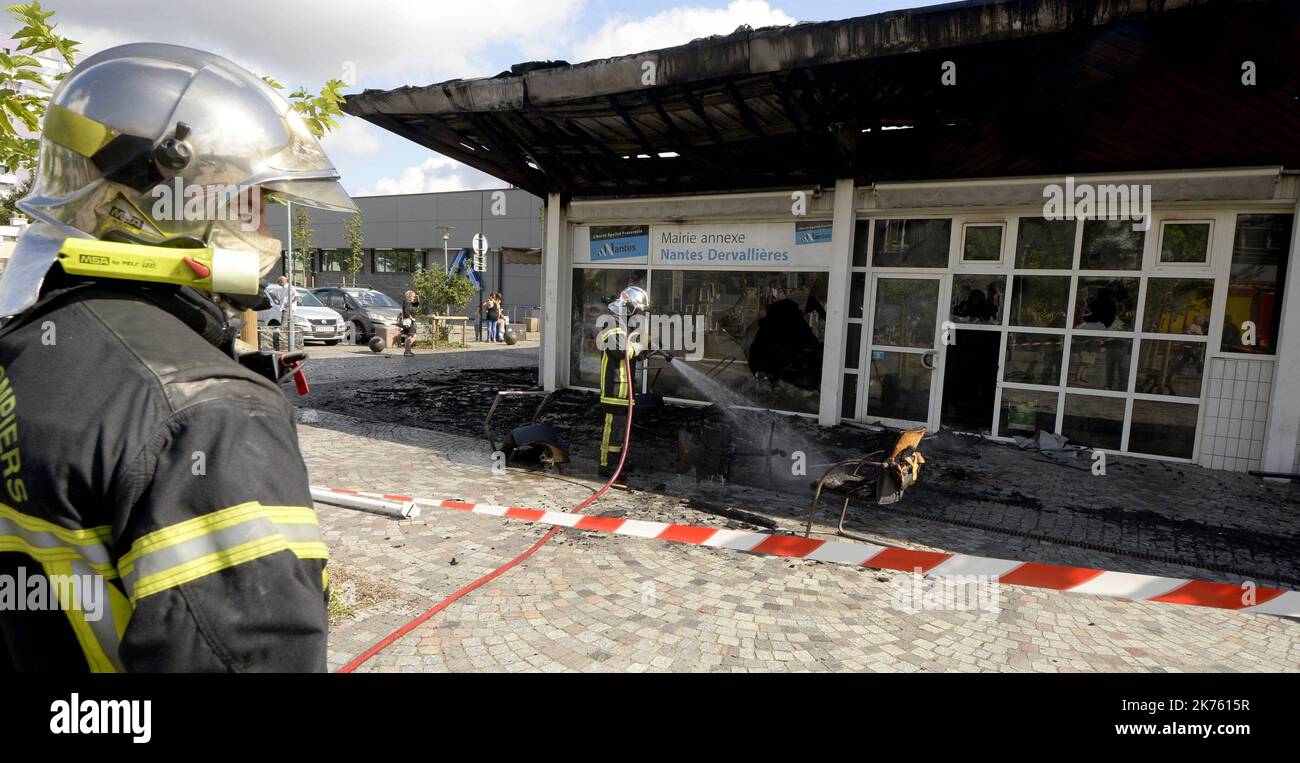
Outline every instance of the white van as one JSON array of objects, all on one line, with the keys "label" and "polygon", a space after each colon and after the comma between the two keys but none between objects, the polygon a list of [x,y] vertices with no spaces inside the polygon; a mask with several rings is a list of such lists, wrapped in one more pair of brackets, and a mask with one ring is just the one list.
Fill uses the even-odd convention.
[{"label": "white van", "polygon": [[[337,345],[344,337],[345,323],[341,315],[323,304],[316,296],[306,289],[299,287],[294,287],[299,299],[292,311],[296,343],[308,341],[320,341],[327,345]],[[264,290],[272,306],[257,313],[259,328],[271,329],[274,337],[282,321],[282,309],[279,303],[280,287],[276,285],[267,286]]]}]

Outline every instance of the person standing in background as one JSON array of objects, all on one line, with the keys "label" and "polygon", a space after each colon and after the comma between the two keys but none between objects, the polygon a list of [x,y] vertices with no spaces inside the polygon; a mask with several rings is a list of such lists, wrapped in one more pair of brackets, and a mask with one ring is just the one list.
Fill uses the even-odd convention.
[{"label": "person standing in background", "polygon": [[503,343],[507,340],[505,338],[508,322],[506,308],[504,304],[503,296],[499,292],[495,294],[498,313],[499,314],[497,332],[497,341]]},{"label": "person standing in background", "polygon": [[500,311],[495,297],[495,293],[490,293],[484,306],[485,318],[488,329],[488,342],[497,342],[498,322],[500,318]]},{"label": "person standing in background", "polygon": [[401,339],[404,349],[404,357],[414,357],[412,346],[416,338],[417,324],[417,318],[419,311],[420,300],[418,294],[412,290],[407,290],[404,295],[401,317],[399,322],[402,334]]}]

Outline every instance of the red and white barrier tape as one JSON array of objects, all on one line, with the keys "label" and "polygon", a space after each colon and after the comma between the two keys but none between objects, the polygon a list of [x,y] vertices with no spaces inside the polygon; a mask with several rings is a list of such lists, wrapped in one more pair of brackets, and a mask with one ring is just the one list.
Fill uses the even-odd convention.
[{"label": "red and white barrier tape", "polygon": [[999,583],[1143,601],[1200,606],[1290,617],[1300,616],[1300,592],[1266,587],[1219,583],[1028,562],[828,540],[551,511],[330,488],[312,488],[328,492],[508,518],[543,524],[777,556],[872,568],[908,571],[920,570],[925,577],[954,576],[997,576]]}]

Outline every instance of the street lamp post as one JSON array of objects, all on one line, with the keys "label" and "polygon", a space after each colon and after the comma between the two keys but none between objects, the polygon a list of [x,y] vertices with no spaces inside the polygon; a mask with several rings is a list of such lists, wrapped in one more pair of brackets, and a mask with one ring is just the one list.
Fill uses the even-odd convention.
[{"label": "street lamp post", "polygon": [[[449,253],[449,237],[451,232],[455,229],[454,226],[441,225],[437,227],[442,236],[444,244],[444,278],[450,280]],[[450,315],[450,306],[444,306],[444,315]]]}]

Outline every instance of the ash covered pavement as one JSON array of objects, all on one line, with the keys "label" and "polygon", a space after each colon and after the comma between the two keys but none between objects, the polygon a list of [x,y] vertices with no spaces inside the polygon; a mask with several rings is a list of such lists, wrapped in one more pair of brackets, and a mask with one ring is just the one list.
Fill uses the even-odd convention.
[{"label": "ash covered pavement", "polygon": [[[907,573],[864,570],[566,529],[525,563],[453,605],[365,665],[372,670],[1300,670],[1300,625],[1290,619],[1193,607],[1132,602],[1002,585],[995,610],[932,608]],[[1201,580],[1298,588],[1298,487],[1187,466],[1111,456],[1105,477],[1092,476],[1087,458],[1063,460],[947,433],[925,441],[922,479],[897,506],[882,507],[856,502],[849,508],[850,529],[889,545]],[[313,484],[565,511],[599,487],[590,463],[597,435],[590,396],[567,390],[541,416],[570,442],[578,461],[560,474],[513,469],[494,474],[481,424],[496,388],[530,386],[535,349],[427,354],[404,364],[387,355],[313,360],[313,394],[300,400],[300,437]],[[486,516],[428,510],[419,519],[401,522],[318,504],[341,597],[332,628],[331,665],[337,667],[447,594],[518,555],[548,529],[541,526]],[[612,492],[588,510],[592,514],[761,532],[801,532],[818,466],[802,478],[773,477],[768,464],[734,475],[750,485],[673,474],[676,425],[718,412],[668,409],[633,441],[639,467],[631,492]],[[827,431],[798,419],[782,423],[825,461],[878,449],[889,436],[842,427]],[[814,537],[830,537],[841,499],[827,496],[817,517]],[[531,410],[503,410],[495,433],[525,422]]]}]

